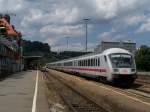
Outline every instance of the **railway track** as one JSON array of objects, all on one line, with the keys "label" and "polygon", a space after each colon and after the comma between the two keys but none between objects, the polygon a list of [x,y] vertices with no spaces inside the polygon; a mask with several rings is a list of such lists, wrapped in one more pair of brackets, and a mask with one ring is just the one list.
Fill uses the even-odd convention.
[{"label": "railway track", "polygon": [[[135,86],[131,87],[131,89],[142,92],[148,94],[150,94],[150,85],[139,84],[141,85],[138,87],[133,87]],[[138,84],[140,83],[136,83],[134,84]]]},{"label": "railway track", "polygon": [[140,91],[142,90],[134,89],[129,89],[125,90],[127,91],[134,94],[145,97],[149,99],[150,99],[150,94],[149,94],[146,92]]},{"label": "railway track", "polygon": [[137,79],[136,82],[142,84],[150,85],[150,80],[147,80]]},{"label": "railway track", "polygon": [[137,83],[146,84],[150,85],[150,76],[144,75],[138,75],[138,78],[136,80]]},{"label": "railway track", "polygon": [[[124,93],[126,93],[130,95],[139,97],[143,98],[147,100],[147,99],[150,100],[150,85],[146,86],[145,88],[145,85],[143,88],[143,86],[140,88],[130,87],[132,88],[128,89],[124,88],[126,89],[117,87],[111,85],[105,84],[101,82],[93,81],[95,80],[89,80],[91,81],[97,85],[103,86],[102,85],[106,87],[114,90],[117,91]],[[148,88],[148,89],[147,91],[146,87]]]},{"label": "railway track", "polygon": [[150,94],[150,77],[148,76],[141,76],[141,74],[138,78],[138,79],[135,80],[135,84],[140,85],[140,87],[138,88],[134,88],[134,90],[135,90],[149,94]]},{"label": "railway track", "polygon": [[50,74],[46,74],[46,78],[50,81],[56,91],[61,97],[64,102],[69,108],[72,112],[107,112],[107,111],[98,105],[89,98],[84,95],[80,93],[76,90],[70,86],[68,85],[70,84],[65,83],[64,80],[60,79],[60,77],[58,78],[55,76],[51,74],[49,75]]}]

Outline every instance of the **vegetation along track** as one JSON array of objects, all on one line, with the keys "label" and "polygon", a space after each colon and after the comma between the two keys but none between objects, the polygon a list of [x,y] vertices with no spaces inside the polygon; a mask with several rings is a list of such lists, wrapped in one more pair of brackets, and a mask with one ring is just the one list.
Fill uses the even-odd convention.
[{"label": "vegetation along track", "polygon": [[70,84],[65,83],[64,80],[61,80],[60,77],[58,78],[55,76],[51,74],[48,74],[47,72],[46,77],[51,83],[52,85],[53,83],[53,86],[58,94],[59,94],[64,102],[69,108],[72,112],[107,112],[107,111],[88,98],[80,93],[76,90],[70,86],[68,85]]}]

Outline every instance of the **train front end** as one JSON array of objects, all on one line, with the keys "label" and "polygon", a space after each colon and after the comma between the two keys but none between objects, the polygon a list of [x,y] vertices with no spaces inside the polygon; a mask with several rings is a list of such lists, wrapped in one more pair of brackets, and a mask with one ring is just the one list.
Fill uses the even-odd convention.
[{"label": "train front end", "polygon": [[133,84],[134,80],[137,78],[136,71],[136,66],[135,62],[134,57],[132,54],[128,53],[124,52],[126,53],[121,52],[123,53],[112,53],[108,55],[108,57],[110,61],[110,65],[111,67],[110,66],[111,70],[110,68],[111,74],[111,81],[114,83],[118,83],[124,85],[129,85]]}]

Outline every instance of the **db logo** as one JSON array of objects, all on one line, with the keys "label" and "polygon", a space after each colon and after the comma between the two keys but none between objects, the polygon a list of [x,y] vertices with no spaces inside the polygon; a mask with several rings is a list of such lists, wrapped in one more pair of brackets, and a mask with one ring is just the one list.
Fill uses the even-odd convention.
[{"label": "db logo", "polygon": [[124,68],[123,73],[128,73],[128,71],[129,70],[125,69]]}]

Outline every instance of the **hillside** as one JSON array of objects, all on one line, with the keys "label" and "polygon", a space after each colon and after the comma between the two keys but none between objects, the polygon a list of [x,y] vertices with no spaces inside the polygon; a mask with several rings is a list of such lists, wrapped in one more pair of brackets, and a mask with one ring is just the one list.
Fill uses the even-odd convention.
[{"label": "hillside", "polygon": [[78,56],[86,54],[85,52],[69,51],[60,52],[60,53],[55,52],[51,51],[51,47],[46,43],[38,42],[40,41],[35,41],[23,40],[22,44],[23,46],[23,55],[26,56],[43,56],[43,57],[40,61],[40,63],[44,64],[47,63],[54,61],[56,61],[69,58]]}]

